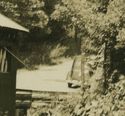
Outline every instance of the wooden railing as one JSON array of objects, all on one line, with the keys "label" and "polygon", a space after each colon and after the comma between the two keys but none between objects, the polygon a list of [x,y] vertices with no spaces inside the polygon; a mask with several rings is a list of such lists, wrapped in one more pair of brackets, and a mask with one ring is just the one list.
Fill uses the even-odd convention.
[{"label": "wooden railing", "polygon": [[28,90],[21,90],[17,89],[16,92],[16,112],[15,116],[27,116],[27,110],[30,108],[32,99],[32,91]]},{"label": "wooden railing", "polygon": [[2,49],[0,49],[0,72],[8,72],[8,62],[6,50]]}]

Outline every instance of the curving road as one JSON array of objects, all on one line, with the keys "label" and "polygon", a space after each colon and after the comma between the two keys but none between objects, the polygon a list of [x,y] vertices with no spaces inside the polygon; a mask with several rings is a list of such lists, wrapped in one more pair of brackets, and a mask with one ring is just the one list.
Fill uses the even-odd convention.
[{"label": "curving road", "polygon": [[63,60],[63,62],[61,64],[52,66],[39,66],[38,70],[31,71],[25,70],[27,69],[22,69],[17,71],[17,83],[16,88],[19,89],[24,89],[40,91],[45,91],[62,92],[79,92],[80,90],[81,89],[76,89],[68,88],[67,83],[65,79],[66,79],[66,76],[68,72],[71,68],[73,60],[71,59],[66,59],[68,60]]}]

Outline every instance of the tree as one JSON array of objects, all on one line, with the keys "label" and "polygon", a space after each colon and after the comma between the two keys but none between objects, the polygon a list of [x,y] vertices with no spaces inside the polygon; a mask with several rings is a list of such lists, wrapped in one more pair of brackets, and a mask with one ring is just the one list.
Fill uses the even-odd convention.
[{"label": "tree", "polygon": [[105,83],[107,83],[115,67],[117,70],[118,66],[114,66],[113,61],[113,57],[115,52],[112,50],[115,50],[115,46],[118,44],[117,41],[121,41],[121,44],[124,40],[124,26],[125,20],[124,16],[125,12],[124,0],[116,1],[118,0],[81,0],[71,0],[63,0],[55,6],[55,10],[51,15],[52,19],[62,23],[62,24],[67,30],[70,28],[74,29],[75,28],[76,33],[74,37],[78,40],[81,39],[81,46],[82,52],[83,52],[90,55],[93,54],[97,54],[99,50],[105,42],[106,44],[106,52],[104,62],[105,62],[104,69],[104,75],[106,79]]},{"label": "tree", "polygon": [[46,26],[48,22],[48,17],[44,11],[43,12],[44,2],[41,0],[29,0],[30,1],[26,2],[28,0],[23,1],[6,1],[2,0],[0,3],[0,8],[3,14],[4,14],[16,21],[29,28],[29,29],[33,27],[38,27],[42,28],[46,27]]},{"label": "tree", "polygon": [[[56,5],[55,8],[56,10],[52,13],[51,18],[54,20],[56,20],[63,23],[66,27],[67,28],[71,28],[77,30],[77,36],[74,36],[78,39],[79,39],[83,38],[83,42],[81,43],[85,42],[86,44],[87,40],[87,39],[84,38],[96,38],[100,35],[96,33],[100,33],[100,23],[104,15],[100,13],[101,14],[97,13],[97,10],[96,5],[97,5],[95,1],[83,0],[84,1],[79,0],[75,1],[75,0],[70,1],[68,0],[62,0],[62,2],[61,3]],[[89,47],[88,49],[89,50],[85,49],[85,51],[91,51]],[[83,48],[86,48],[89,46],[87,46]]]}]

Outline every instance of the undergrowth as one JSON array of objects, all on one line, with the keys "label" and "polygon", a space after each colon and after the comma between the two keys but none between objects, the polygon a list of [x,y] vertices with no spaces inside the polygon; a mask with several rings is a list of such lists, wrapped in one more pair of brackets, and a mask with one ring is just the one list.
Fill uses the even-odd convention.
[{"label": "undergrowth", "polygon": [[37,66],[41,64],[50,65],[54,65],[59,63],[58,60],[62,57],[68,57],[72,56],[68,54],[67,51],[72,51],[71,48],[65,45],[61,45],[60,43],[55,43],[53,44],[45,42],[44,43],[38,42],[40,43],[35,43],[31,42],[33,43],[28,43],[28,45],[23,47],[12,48],[15,50],[13,50],[14,52],[17,56],[18,57],[24,62],[24,64],[32,70],[32,69],[36,69],[36,65]]}]

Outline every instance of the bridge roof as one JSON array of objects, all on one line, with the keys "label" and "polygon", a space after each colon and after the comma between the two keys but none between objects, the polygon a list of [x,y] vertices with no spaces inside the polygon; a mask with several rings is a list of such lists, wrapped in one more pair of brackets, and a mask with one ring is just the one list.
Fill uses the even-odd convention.
[{"label": "bridge roof", "polygon": [[9,18],[0,13],[0,26],[2,27],[6,27],[12,29],[18,30],[26,32],[29,32],[29,30],[15,22]]}]

